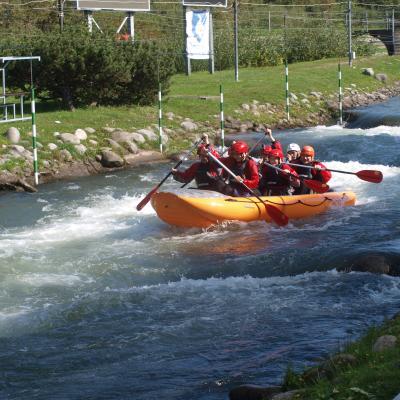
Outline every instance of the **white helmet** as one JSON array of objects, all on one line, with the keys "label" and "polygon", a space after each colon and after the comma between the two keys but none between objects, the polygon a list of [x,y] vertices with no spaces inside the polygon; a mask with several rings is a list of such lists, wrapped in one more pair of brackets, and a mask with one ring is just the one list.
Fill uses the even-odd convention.
[{"label": "white helmet", "polygon": [[295,143],[290,143],[287,148],[287,152],[291,151],[295,151],[300,152],[301,150],[299,145]]}]

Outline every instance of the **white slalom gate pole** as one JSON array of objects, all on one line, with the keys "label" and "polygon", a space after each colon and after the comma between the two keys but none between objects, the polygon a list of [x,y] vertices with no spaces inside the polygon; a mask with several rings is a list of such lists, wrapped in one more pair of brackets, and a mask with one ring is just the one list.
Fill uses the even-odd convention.
[{"label": "white slalom gate pole", "polygon": [[285,66],[285,89],[286,107],[286,112],[288,121],[290,119],[289,102],[289,83],[288,78],[289,74],[288,67],[288,63],[286,59]]},{"label": "white slalom gate pole", "polygon": [[343,110],[342,91],[342,75],[340,62],[339,61],[338,68],[338,85],[339,107],[339,125],[343,125]]},{"label": "white slalom gate pole", "polygon": [[159,84],[158,99],[158,108],[159,114],[158,118],[159,136],[159,142],[160,150],[161,154],[163,152],[162,135],[163,131],[162,130],[162,101],[161,84]]},{"label": "white slalom gate pole", "polygon": [[36,125],[35,104],[35,96],[34,89],[32,86],[31,93],[31,103],[32,125],[32,135],[33,153],[33,157],[34,175],[35,185],[38,185],[39,181],[38,163],[37,146],[37,139]]},{"label": "white slalom gate pole", "polygon": [[222,151],[226,150],[225,149],[224,136],[225,136],[224,131],[224,97],[223,93],[222,84],[220,84],[220,121],[221,139]]}]

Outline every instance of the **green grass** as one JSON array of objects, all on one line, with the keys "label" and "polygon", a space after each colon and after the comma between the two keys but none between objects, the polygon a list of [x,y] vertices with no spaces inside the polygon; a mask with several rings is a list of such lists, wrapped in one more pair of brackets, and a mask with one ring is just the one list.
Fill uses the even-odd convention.
[{"label": "green grass", "polygon": [[[298,396],[297,399],[310,400],[328,399],[337,400],[356,400],[361,399],[392,400],[400,391],[400,315],[396,318],[386,322],[383,326],[371,328],[359,341],[349,344],[343,352],[354,355],[358,360],[355,366],[340,369],[340,367],[330,379],[325,378],[318,381],[314,384],[305,384],[300,374],[297,375],[290,371],[288,372],[286,381],[289,382],[286,389],[302,388],[306,391]],[[393,335],[397,337],[398,342],[395,348],[378,353],[372,351],[373,344],[381,335]]]},{"label": "green grass", "polygon": [[[219,125],[219,84],[223,85],[225,103],[224,104],[225,117],[230,115],[239,119],[266,123],[272,125],[285,117],[284,106],[285,95],[284,84],[284,66],[251,68],[240,69],[239,74],[240,82],[234,82],[234,70],[219,71],[212,75],[206,72],[193,73],[190,77],[178,74],[173,77],[169,94],[163,101],[164,116],[169,111],[182,117],[187,117],[205,124],[206,129],[217,129]],[[63,110],[54,102],[37,102],[37,120],[38,140],[44,145],[55,141],[54,132],[74,132],[76,128],[94,127],[96,131],[92,138],[99,142],[99,147],[106,144],[104,140],[108,135],[101,131],[103,126],[116,127],[132,131],[158,123],[158,114],[157,105],[150,107],[129,106],[119,107],[92,107],[80,108],[73,112]],[[309,94],[310,91],[318,91],[326,94],[337,93],[337,59],[322,60],[289,65],[289,83],[291,92]],[[344,88],[354,84],[360,89],[372,91],[384,85],[373,78],[361,74],[361,68],[372,67],[377,72],[385,72],[388,76],[388,86],[399,77],[400,57],[392,57],[380,55],[356,60],[352,69],[348,67],[343,59],[343,82]],[[244,103],[250,104],[253,99],[263,103],[269,103],[279,106],[279,111],[273,115],[264,113],[257,117],[250,113],[238,115],[234,112]],[[310,109],[300,105],[291,107],[291,117],[303,117],[311,111],[315,111],[322,106],[313,104]],[[31,122],[23,122],[3,124],[4,131],[8,126],[15,126],[21,131],[23,139],[31,140],[27,134],[31,129]],[[170,128],[179,128],[180,121],[176,119],[171,121],[164,117],[164,126]],[[0,137],[0,144],[6,144],[5,137]],[[200,96],[215,96],[203,101]],[[176,143],[172,143],[170,147],[176,147]]]}]

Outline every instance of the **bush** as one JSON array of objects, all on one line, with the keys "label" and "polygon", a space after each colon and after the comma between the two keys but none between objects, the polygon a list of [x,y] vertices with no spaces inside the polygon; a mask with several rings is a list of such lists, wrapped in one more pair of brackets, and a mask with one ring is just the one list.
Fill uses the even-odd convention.
[{"label": "bush", "polygon": [[[135,43],[117,41],[115,37],[97,32],[90,34],[84,26],[79,28],[67,30],[62,33],[54,32],[39,35],[35,37],[27,38],[20,44],[25,54],[41,55],[41,61],[35,72],[34,77],[39,96],[46,94],[52,98],[61,99],[68,108],[72,109],[77,105],[88,105],[93,103],[104,105],[150,103],[154,101],[158,88],[158,78],[164,88],[168,88],[170,78],[175,71],[170,63],[156,61],[160,50],[155,44]],[[16,63],[14,68],[10,68],[10,76],[15,87],[21,87],[21,82],[29,81],[26,66]],[[3,48],[8,46],[3,42]]]}]

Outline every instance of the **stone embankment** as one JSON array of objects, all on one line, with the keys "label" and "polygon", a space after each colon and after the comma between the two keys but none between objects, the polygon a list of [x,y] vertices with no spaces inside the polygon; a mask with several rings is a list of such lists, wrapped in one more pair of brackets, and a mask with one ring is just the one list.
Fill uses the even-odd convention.
[{"label": "stone embankment", "polygon": [[[54,132],[52,141],[42,144],[39,136],[37,145],[40,163],[40,184],[59,179],[67,179],[72,177],[93,175],[115,169],[129,168],[147,162],[163,161],[166,157],[159,152],[151,149],[158,148],[159,139],[156,125],[143,129],[128,131],[117,128],[105,127],[98,131],[90,127],[76,129],[74,133]],[[338,115],[338,103],[336,94],[325,95],[312,90],[309,94],[299,93],[290,93],[291,109],[301,111],[293,114],[303,116],[286,119],[283,105],[263,104],[256,100],[249,104],[244,104],[234,112],[234,116],[227,116],[225,122],[226,133],[244,133],[263,129],[267,126],[277,129],[311,126],[332,122]],[[5,133],[6,141],[0,148],[0,190],[35,191],[33,184],[33,156],[31,138],[21,136],[17,128],[12,127]],[[178,122],[181,127],[173,129],[164,128],[162,141],[167,151],[170,144],[183,139],[195,140],[205,131],[215,142],[219,141],[220,130],[207,121],[197,122],[177,116],[171,112],[166,115],[168,121]],[[400,82],[396,82],[393,86],[383,88],[373,93],[368,93],[353,86],[344,89],[343,103],[345,110],[384,101],[391,97],[400,95]],[[256,121],[266,121],[265,125]]]}]

